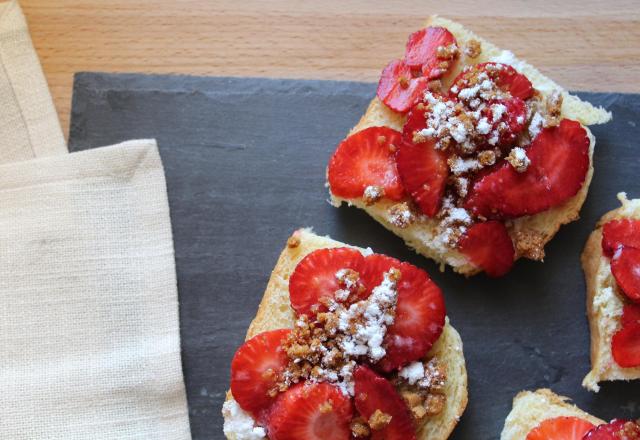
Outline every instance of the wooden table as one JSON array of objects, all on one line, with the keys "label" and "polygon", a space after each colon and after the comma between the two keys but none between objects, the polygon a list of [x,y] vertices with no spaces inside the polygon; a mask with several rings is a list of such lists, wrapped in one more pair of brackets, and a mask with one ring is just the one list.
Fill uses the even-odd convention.
[{"label": "wooden table", "polygon": [[377,81],[381,69],[389,59],[401,55],[408,33],[420,27],[425,16],[435,13],[460,21],[498,45],[512,50],[570,89],[579,90],[640,92],[640,5],[637,0],[610,1],[596,0],[551,0],[538,2],[523,0],[448,1],[322,0],[304,1],[262,0],[21,0],[22,5],[65,131],[68,127],[74,71],[93,71],[175,73],[202,75],[256,76]]}]

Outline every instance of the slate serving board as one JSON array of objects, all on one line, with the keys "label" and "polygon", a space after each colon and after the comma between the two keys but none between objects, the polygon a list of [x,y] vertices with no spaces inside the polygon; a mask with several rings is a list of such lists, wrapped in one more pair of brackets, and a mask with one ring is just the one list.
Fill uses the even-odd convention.
[{"label": "slate serving board", "polygon": [[589,368],[589,336],[585,312],[585,287],[578,256],[598,217],[618,205],[615,194],[625,189],[631,197],[640,197],[640,161],[637,148],[640,129],[640,95],[579,93],[583,97],[614,112],[614,122],[592,128],[596,138],[595,175],[580,221],[564,227],[548,247],[545,264],[520,260],[509,275],[497,281],[481,276],[468,280],[449,271],[441,274],[434,263],[409,251],[398,239],[356,208],[333,209],[327,202],[324,174],[327,160],[337,144],[360,117],[376,90],[373,84],[348,82],[149,76],[125,74],[80,73],[75,77],[69,147],[74,151],[135,138],[157,138],[166,172],[177,262],[184,369],[193,439],[223,439],[221,405],[228,385],[230,361],[254,315],[272,268],[290,233],[299,226],[313,226],[318,233],[406,260],[426,269],[444,290],[449,317],[462,336],[469,374],[470,403],[452,439],[497,439],[514,396],[519,390],[546,387],[573,398],[579,406],[603,418],[640,417],[640,382],[605,384],[598,395],[583,390],[579,384]]}]

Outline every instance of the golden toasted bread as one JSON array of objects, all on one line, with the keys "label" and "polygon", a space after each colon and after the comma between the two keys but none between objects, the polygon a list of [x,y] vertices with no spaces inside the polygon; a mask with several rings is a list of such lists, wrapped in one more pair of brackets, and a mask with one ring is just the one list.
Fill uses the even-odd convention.
[{"label": "golden toasted bread", "polygon": [[[316,235],[309,229],[301,229],[293,233],[300,243],[294,247],[285,246],[272,273],[256,316],[250,325],[246,337],[248,339],[262,332],[282,328],[292,328],[295,321],[294,312],[290,305],[288,285],[290,276],[301,259],[312,251],[323,248],[343,247],[348,245],[329,238]],[[445,389],[447,398],[445,409],[437,415],[426,419],[418,430],[418,439],[423,440],[446,440],[459,420],[467,404],[467,376],[462,342],[459,333],[450,325],[448,317],[443,332],[428,354],[427,359],[436,356],[446,368],[447,379]],[[227,401],[232,401],[233,397],[230,390],[227,394]],[[227,433],[227,439],[237,440],[233,434]],[[364,249],[356,248],[365,254],[371,252]],[[228,412],[223,411],[225,419],[229,418]]]},{"label": "golden toasted bread", "polygon": [[[493,61],[512,65],[517,70],[527,76],[537,90],[545,97],[556,91],[563,94],[562,117],[579,121],[583,125],[599,124],[607,122],[611,119],[611,114],[602,108],[597,108],[569,93],[529,64],[516,58],[511,52],[504,51],[466,29],[462,25],[437,16],[431,16],[424,26],[439,26],[447,28],[455,37],[459,47],[465,47],[470,40],[475,40],[481,43],[481,54],[472,60],[471,64]],[[393,224],[389,209],[395,203],[384,199],[370,206],[366,205],[362,199],[351,199],[347,200],[331,195],[332,203],[337,206],[344,202],[364,210],[385,227],[403,239],[407,245],[418,253],[434,260],[442,265],[449,265],[457,272],[468,276],[480,272],[479,268],[473,264],[462,254],[456,250],[442,244],[437,235],[438,219],[426,219],[414,222],[404,229]],[[508,228],[516,249],[516,258],[522,257],[538,260],[544,259],[544,245],[554,237],[561,225],[577,220],[580,209],[586,197],[594,168],[590,165],[584,184],[578,193],[561,205],[535,215],[516,218]],[[376,97],[371,102],[367,110],[350,134],[371,126],[387,126],[401,131],[406,117],[391,110]],[[443,78],[444,85],[448,87],[465,65],[465,58],[462,56],[456,67]],[[591,165],[595,140],[587,128],[590,143],[589,156]]]}]

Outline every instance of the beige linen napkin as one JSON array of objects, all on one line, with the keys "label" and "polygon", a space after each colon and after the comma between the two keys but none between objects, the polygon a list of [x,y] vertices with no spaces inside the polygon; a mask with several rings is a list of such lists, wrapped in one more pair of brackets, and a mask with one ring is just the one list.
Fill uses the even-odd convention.
[{"label": "beige linen napkin", "polygon": [[0,4],[0,163],[26,160],[35,157],[59,154],[67,151],[64,139],[49,91],[41,67],[30,38],[26,21],[16,0]]},{"label": "beige linen napkin", "polygon": [[154,140],[141,140],[79,153],[43,158],[0,166],[0,368],[0,438],[13,440],[52,439],[78,440],[99,439],[168,439],[185,440],[190,438],[186,400],[181,368],[177,295],[173,245],[163,169]]}]

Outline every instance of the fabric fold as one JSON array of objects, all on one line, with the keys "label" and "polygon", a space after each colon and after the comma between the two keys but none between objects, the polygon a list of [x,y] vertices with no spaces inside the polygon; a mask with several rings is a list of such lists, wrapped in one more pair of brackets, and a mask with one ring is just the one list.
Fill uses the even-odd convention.
[{"label": "fabric fold", "polygon": [[16,0],[0,4],[0,103],[0,163],[27,160],[31,158],[66,153],[67,149],[54,106],[42,69],[32,43],[25,18]]},{"label": "fabric fold", "polygon": [[187,406],[181,367],[177,292],[173,245],[164,173],[154,140],[141,140],[69,155],[55,156],[0,166],[0,264],[0,360],[0,439],[165,439],[186,440],[190,438]]}]

